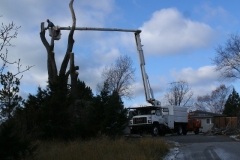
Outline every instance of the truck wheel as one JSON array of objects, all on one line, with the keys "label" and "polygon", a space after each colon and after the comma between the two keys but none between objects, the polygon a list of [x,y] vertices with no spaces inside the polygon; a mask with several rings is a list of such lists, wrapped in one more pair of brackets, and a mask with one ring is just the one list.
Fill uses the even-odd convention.
[{"label": "truck wheel", "polygon": [[157,136],[159,133],[159,127],[157,125],[153,125],[152,131],[152,135],[155,136]]},{"label": "truck wheel", "polygon": [[194,132],[196,135],[199,134],[199,128],[197,128]]},{"label": "truck wheel", "polygon": [[177,132],[178,135],[182,135],[183,131],[182,133],[182,125],[178,125]]}]

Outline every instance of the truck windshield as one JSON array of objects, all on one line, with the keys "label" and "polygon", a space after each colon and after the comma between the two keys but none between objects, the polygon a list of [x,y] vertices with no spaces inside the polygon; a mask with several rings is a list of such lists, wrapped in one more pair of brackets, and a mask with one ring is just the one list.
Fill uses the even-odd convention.
[{"label": "truck windshield", "polygon": [[138,115],[151,115],[160,114],[161,113],[160,110],[138,110]]}]

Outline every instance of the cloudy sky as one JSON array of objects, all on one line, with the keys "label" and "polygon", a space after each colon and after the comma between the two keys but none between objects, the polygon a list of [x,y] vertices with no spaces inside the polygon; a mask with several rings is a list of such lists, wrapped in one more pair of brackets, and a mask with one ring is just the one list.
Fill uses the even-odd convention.
[{"label": "cloudy sky", "polygon": [[[230,34],[238,32],[240,27],[240,15],[239,8],[240,2],[236,0],[227,1],[223,0],[155,0],[87,0],[75,0],[74,4],[74,8],[77,20],[76,27],[96,27],[138,29],[142,30],[141,37],[146,63],[146,70],[156,98],[164,103],[163,96],[170,82],[181,80],[187,81],[194,93],[194,98],[209,93],[221,84],[232,85],[240,92],[239,81],[224,81],[219,78],[219,74],[214,71],[214,65],[212,61],[215,55],[215,48],[220,44],[224,44]],[[69,0],[60,1],[58,0],[2,0],[0,7],[0,22],[7,24],[13,21],[17,26],[21,26],[17,39],[11,40],[15,47],[8,48],[9,52],[9,60],[15,60],[20,58],[23,68],[28,65],[35,65],[31,70],[24,73],[21,83],[21,94],[25,99],[29,93],[35,94],[38,86],[45,87],[47,83],[47,54],[39,35],[41,22],[45,22],[48,17],[54,24],[63,27],[72,26],[72,21],[69,6]],[[133,33],[106,32],[88,31],[76,31],[74,35],[75,43],[73,51],[75,54],[75,64],[80,67],[79,73],[79,78],[92,88],[94,94],[97,83],[101,82],[101,73],[104,67],[110,65],[121,55],[129,55],[133,60],[136,71],[136,81],[133,85],[134,91],[134,99],[130,100],[125,100],[126,107],[146,104],[139,65],[138,57]],[[62,36],[60,40],[55,42],[55,55],[58,69],[60,65],[66,50],[68,31],[62,31]],[[15,66],[9,66],[9,71],[14,71]]]}]

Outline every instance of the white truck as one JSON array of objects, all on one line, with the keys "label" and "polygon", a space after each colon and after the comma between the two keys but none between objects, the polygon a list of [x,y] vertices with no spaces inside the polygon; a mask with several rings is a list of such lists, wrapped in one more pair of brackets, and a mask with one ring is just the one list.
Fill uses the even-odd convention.
[{"label": "white truck", "polygon": [[148,77],[145,70],[145,63],[140,36],[140,32],[135,32],[135,36],[136,44],[139,56],[141,72],[142,76],[145,94],[146,101],[153,105],[149,106],[141,107],[136,107],[128,108],[129,110],[129,115],[130,119],[129,124],[130,132],[133,134],[145,132],[150,132],[153,136],[160,135],[164,135],[168,132],[177,133],[180,135],[182,134],[186,135],[187,133],[187,129],[186,129],[188,122],[188,117],[187,108],[182,107],[178,106],[161,106],[161,105],[160,101],[156,100],[155,101],[154,95],[149,82]]},{"label": "white truck", "polygon": [[129,115],[131,118],[129,122],[129,126],[131,134],[140,134],[144,132],[146,132],[150,133],[154,136],[160,135],[163,136],[168,132],[172,133],[176,133],[180,135],[182,134],[186,135],[187,134],[187,130],[186,129],[188,121],[186,108],[177,106],[156,107],[154,106],[147,106],[145,107],[141,107],[129,108],[130,110]]}]

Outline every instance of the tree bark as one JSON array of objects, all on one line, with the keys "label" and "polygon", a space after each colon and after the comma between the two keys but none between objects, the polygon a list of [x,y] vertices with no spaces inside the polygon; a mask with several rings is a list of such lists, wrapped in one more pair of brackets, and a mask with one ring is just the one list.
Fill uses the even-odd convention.
[{"label": "tree bark", "polygon": [[67,66],[69,61],[70,55],[71,51],[72,52],[73,47],[75,40],[74,42],[73,35],[75,30],[76,24],[76,19],[74,10],[72,4],[73,6],[73,1],[75,0],[71,0],[69,4],[70,9],[72,17],[72,21],[73,21],[71,30],[70,31],[68,38],[68,45],[66,53],[61,66],[60,73],[61,74],[65,74],[66,72]]},{"label": "tree bark", "polygon": [[53,38],[55,37],[52,37],[51,44],[51,46],[47,41],[45,35],[44,22],[42,22],[41,25],[41,29],[40,36],[41,40],[47,51],[47,63],[48,75],[48,79],[50,83],[54,83],[55,79],[56,81],[57,73],[57,68],[55,60],[54,49],[54,42]]},{"label": "tree bark", "polygon": [[70,73],[71,77],[71,94],[74,99],[77,98],[77,82],[78,72],[76,71],[78,68],[79,67],[75,67],[74,62],[74,53],[71,53],[70,58],[70,71],[71,75]]},{"label": "tree bark", "polygon": [[[47,60],[48,78],[50,83],[52,83],[56,82],[58,76],[64,79],[64,83],[66,87],[67,85],[69,75],[71,78],[71,94],[75,99],[76,97],[77,89],[77,84],[78,72],[75,71],[78,70],[78,66],[74,66],[74,53],[72,53],[73,45],[74,45],[74,41],[73,37],[76,25],[76,20],[75,13],[73,8],[73,4],[74,0],[71,0],[69,4],[70,9],[72,17],[72,21],[73,21],[71,30],[70,30],[68,38],[68,43],[66,53],[61,65],[59,76],[58,73],[55,60],[54,45],[54,31],[49,45],[48,41],[46,40],[45,33],[44,22],[41,23],[41,29],[40,36],[41,40],[47,51]],[[66,72],[68,65],[70,59],[70,68],[68,72]]]}]

